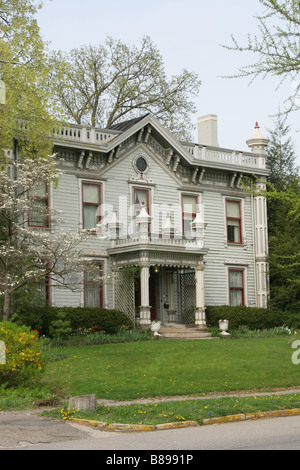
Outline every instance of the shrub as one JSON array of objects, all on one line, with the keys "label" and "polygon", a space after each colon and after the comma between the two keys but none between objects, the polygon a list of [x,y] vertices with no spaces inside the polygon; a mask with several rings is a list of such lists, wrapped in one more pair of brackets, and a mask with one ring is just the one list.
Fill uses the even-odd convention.
[{"label": "shrub", "polygon": [[126,314],[117,310],[113,310],[101,308],[69,307],[21,307],[15,314],[12,319],[14,322],[28,326],[39,331],[41,335],[51,336],[50,332],[51,324],[59,319],[60,312],[63,311],[65,315],[65,321],[69,321],[72,332],[75,333],[80,329],[88,329],[96,326],[98,330],[103,330],[108,334],[115,334],[123,326],[133,328],[132,323]]},{"label": "shrub", "polygon": [[69,336],[72,332],[72,328],[70,327],[71,321],[66,319],[66,313],[62,310],[60,310],[57,315],[57,319],[51,322],[50,329],[50,336],[53,338],[63,338]]},{"label": "shrub", "polygon": [[43,370],[44,364],[37,332],[31,331],[29,327],[19,326],[10,322],[0,322],[0,340],[4,342],[6,355],[4,364],[0,364],[0,385],[7,387],[13,387],[21,385],[27,385],[40,375]]},{"label": "shrub", "polygon": [[206,306],[206,312],[207,322],[209,326],[218,326],[219,319],[227,319],[229,323],[229,328],[237,328],[241,325],[245,325],[251,329],[267,329],[276,327],[284,324],[288,326],[286,322],[287,319],[282,312],[268,309],[238,306],[237,307],[229,306]]}]

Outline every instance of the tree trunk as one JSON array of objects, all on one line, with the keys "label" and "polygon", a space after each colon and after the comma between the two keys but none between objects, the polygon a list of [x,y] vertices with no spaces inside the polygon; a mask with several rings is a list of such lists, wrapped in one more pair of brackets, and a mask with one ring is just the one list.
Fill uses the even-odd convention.
[{"label": "tree trunk", "polygon": [[7,321],[9,320],[10,312],[10,293],[6,291],[4,294],[3,314],[3,321]]}]

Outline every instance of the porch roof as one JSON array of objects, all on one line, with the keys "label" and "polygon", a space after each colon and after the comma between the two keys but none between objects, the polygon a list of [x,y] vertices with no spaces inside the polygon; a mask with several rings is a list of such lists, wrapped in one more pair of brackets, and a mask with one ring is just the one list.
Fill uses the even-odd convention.
[{"label": "porch roof", "polygon": [[196,268],[203,263],[204,256],[208,253],[208,249],[196,249],[183,247],[175,248],[171,246],[161,246],[149,243],[147,244],[141,244],[129,245],[125,247],[118,246],[107,250],[108,254],[112,257],[113,266],[117,269],[122,267],[135,265],[140,266],[146,265],[151,266],[157,265],[161,266],[183,268]]}]

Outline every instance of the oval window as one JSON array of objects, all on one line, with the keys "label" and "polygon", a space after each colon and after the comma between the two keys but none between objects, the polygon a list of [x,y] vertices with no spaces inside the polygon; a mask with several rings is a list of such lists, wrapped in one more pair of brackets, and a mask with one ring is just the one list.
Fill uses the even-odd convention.
[{"label": "oval window", "polygon": [[145,172],[147,168],[147,162],[144,157],[138,157],[135,163],[136,165],[137,170],[141,173]]}]

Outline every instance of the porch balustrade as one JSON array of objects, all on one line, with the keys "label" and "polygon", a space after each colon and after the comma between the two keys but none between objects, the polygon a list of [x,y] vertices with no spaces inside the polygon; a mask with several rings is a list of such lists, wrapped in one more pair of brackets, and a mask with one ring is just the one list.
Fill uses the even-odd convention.
[{"label": "porch balustrade", "polygon": [[216,148],[207,146],[203,146],[195,144],[184,144],[185,149],[197,160],[200,160],[204,162],[209,162],[218,163],[226,165],[239,166],[256,169],[265,169],[265,158],[257,156],[250,152],[246,152],[236,151],[230,149]]},{"label": "porch balustrade", "polygon": [[119,238],[115,240],[111,240],[113,247],[128,247],[134,245],[145,244],[153,246],[153,247],[158,245],[162,247],[178,248],[182,248],[190,250],[198,250],[204,248],[204,241],[200,239],[187,239],[182,236],[176,237],[167,237],[162,234],[153,234],[149,233],[147,237],[137,234],[123,238]]},{"label": "porch balustrade", "polygon": [[185,235],[178,233],[172,228],[169,220],[167,219],[165,226],[171,227],[167,230],[162,229],[161,233],[152,233],[149,229],[151,218],[148,214],[144,207],[135,220],[137,229],[136,233],[120,236],[121,225],[116,218],[116,214],[114,211],[110,223],[107,224],[108,231],[106,233],[107,237],[111,239],[111,248],[126,248],[131,246],[144,244],[146,245],[163,247],[172,249],[176,248],[190,250],[200,250],[204,248],[204,230],[206,225],[201,218],[200,213],[198,213],[195,219],[191,224],[191,232],[189,235]]}]

